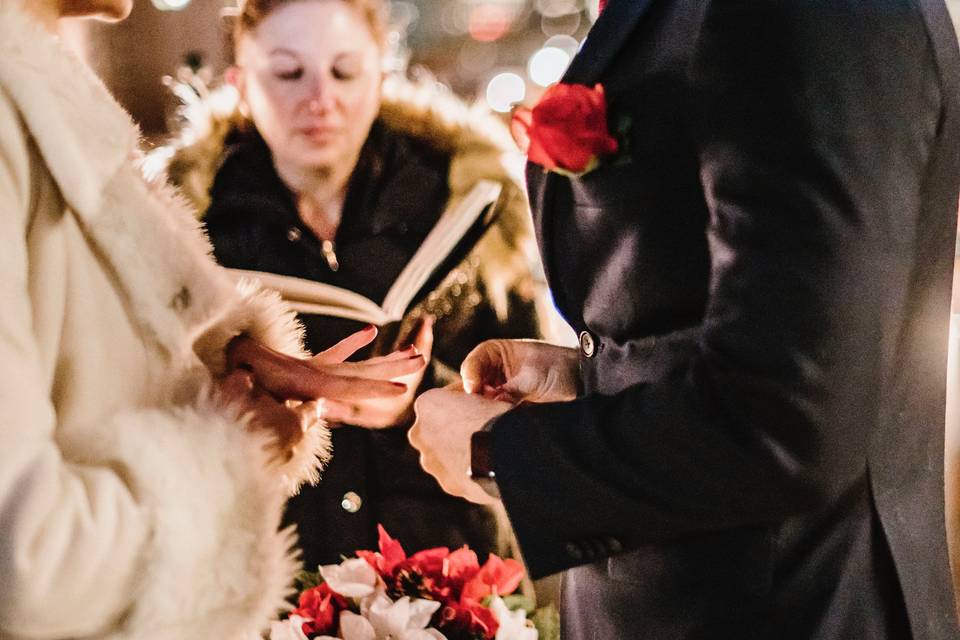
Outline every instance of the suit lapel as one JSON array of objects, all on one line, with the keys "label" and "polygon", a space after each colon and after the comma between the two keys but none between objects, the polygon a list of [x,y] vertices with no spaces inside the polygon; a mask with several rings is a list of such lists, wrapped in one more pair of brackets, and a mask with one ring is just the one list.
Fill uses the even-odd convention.
[{"label": "suit lapel", "polygon": [[[569,84],[594,84],[619,52],[654,0],[609,0],[608,4],[590,31],[583,45],[569,66],[561,82]],[[553,173],[544,174],[541,167],[528,163],[527,172],[530,201],[534,205],[533,218],[545,273],[557,305],[565,316],[573,311],[564,302],[563,288],[558,280],[558,273],[553,263],[552,238],[554,231],[554,222],[558,216],[557,208],[569,206],[558,201],[557,196],[558,183],[568,181],[566,177]]]},{"label": "suit lapel", "polygon": [[570,84],[582,84],[591,85],[595,83],[625,43],[640,19],[651,5],[653,0],[609,0],[608,4],[591,29],[582,47],[572,61],[561,81]]},{"label": "suit lapel", "polygon": [[920,0],[919,5],[928,27],[936,54],[939,73],[944,86],[943,99],[948,107],[944,110],[948,115],[952,113],[952,108],[960,98],[960,49],[958,49],[958,36],[944,0]]}]

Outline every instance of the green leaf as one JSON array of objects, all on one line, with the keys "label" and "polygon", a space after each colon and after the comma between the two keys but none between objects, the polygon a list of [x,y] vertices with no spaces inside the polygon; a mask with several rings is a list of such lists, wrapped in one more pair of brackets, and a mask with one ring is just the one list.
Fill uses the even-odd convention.
[{"label": "green leaf", "polygon": [[318,586],[324,582],[322,577],[319,572],[313,572],[302,570],[295,577],[294,585],[298,593]]},{"label": "green leaf", "polygon": [[560,640],[560,619],[559,612],[555,605],[551,604],[537,609],[530,618],[538,632],[538,640]]},{"label": "green leaf", "polygon": [[514,611],[521,609],[525,610],[528,616],[534,611],[535,606],[533,600],[530,598],[521,594],[514,594],[501,597],[509,610]]}]

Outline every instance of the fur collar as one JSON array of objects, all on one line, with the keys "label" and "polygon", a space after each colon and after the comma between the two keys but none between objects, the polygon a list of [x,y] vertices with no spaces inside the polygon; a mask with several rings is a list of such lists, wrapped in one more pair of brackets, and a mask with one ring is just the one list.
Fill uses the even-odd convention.
[{"label": "fur collar", "polygon": [[209,329],[233,302],[235,288],[209,258],[209,245],[199,231],[191,209],[171,188],[145,180],[139,169],[139,132],[126,112],[118,105],[94,73],[29,16],[5,0],[0,0],[0,92],[11,100],[68,207],[115,276],[141,329],[172,362],[182,364],[193,360],[192,346],[198,336]]},{"label": "fur collar", "polygon": [[[115,101],[94,73],[33,19],[7,1],[0,2],[0,84],[17,106],[64,198],[76,212],[86,217],[94,216],[100,211],[104,186],[138,146],[139,133],[126,112]],[[77,107],[96,103],[96,110]]]},{"label": "fur collar", "polygon": [[[465,194],[478,179],[490,179],[518,186],[522,184],[523,163],[505,126],[481,106],[469,107],[436,83],[415,83],[391,75],[383,84],[379,119],[390,129],[415,137],[451,155],[449,186],[453,197]],[[185,126],[168,145],[156,151],[150,163],[153,170],[164,170],[200,212],[209,208],[209,191],[223,155],[224,140],[235,128],[250,124],[240,111],[237,93],[232,87],[222,86],[210,91],[201,86],[181,85],[174,89],[184,104],[181,112]]]}]

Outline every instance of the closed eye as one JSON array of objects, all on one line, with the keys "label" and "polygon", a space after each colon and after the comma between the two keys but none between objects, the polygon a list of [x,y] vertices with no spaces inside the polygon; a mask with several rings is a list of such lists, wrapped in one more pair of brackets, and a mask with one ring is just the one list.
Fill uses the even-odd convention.
[{"label": "closed eye", "polygon": [[302,68],[298,68],[296,69],[280,71],[275,71],[274,74],[278,79],[286,81],[293,81],[298,80],[302,78],[304,72]]}]

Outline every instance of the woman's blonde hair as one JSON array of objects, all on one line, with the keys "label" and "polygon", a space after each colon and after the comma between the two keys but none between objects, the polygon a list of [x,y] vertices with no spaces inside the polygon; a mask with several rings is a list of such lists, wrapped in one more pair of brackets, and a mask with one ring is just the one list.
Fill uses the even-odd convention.
[{"label": "woman's blonde hair", "polygon": [[366,23],[376,43],[382,49],[386,48],[388,29],[385,12],[387,8],[384,0],[240,0],[236,15],[236,19],[231,34],[234,49],[240,41],[242,36],[252,31],[269,15],[275,10],[285,5],[300,2],[316,1],[333,2],[341,2],[357,11]]}]

